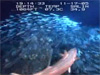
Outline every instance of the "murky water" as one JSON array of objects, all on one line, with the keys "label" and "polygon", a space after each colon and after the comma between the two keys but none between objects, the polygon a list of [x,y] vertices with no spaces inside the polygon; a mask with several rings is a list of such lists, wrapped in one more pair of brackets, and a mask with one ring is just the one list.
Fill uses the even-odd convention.
[{"label": "murky water", "polygon": [[68,50],[75,47],[76,48],[78,53],[77,55],[80,59],[75,62],[71,68],[72,72],[71,73],[75,75],[76,74],[99,74],[100,72],[100,29],[87,26],[84,26],[80,23],[73,21],[66,16],[62,16],[55,14],[52,13],[47,15],[37,12],[31,12],[27,13],[17,14],[15,16],[11,15],[10,14],[10,18],[0,22],[1,24],[0,29],[1,33],[1,64],[2,62],[1,67],[2,67],[1,72],[3,74],[8,74],[14,72],[24,74],[34,73],[42,70],[49,65],[51,65],[58,61],[61,58],[59,54],[62,53],[63,53],[64,50]]}]

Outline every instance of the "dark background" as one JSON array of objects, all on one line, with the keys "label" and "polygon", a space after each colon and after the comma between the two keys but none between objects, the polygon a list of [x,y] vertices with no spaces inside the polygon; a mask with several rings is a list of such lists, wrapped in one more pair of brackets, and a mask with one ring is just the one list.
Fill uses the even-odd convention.
[{"label": "dark background", "polygon": [[[79,12],[78,10],[77,12],[75,11],[73,12],[72,10],[71,12],[69,8],[71,7],[65,6],[64,7],[65,10],[62,12],[52,12],[53,13],[61,15],[67,16],[72,20],[79,22],[82,22],[83,25],[96,26],[97,27],[98,26],[99,28],[99,8],[100,10],[99,5],[99,0],[54,0],[56,1],[49,0],[51,1],[47,0],[2,0],[1,3],[1,19],[2,21],[10,17],[8,16],[14,14],[18,13],[22,13],[23,12],[12,11],[15,9],[15,5],[16,1],[45,1],[49,3],[53,3],[57,4],[58,1],[71,1],[69,2],[76,1],[83,2],[84,1],[89,2],[90,6],[90,7],[86,9],[86,11]],[[52,13],[50,12],[40,11],[38,12],[45,13],[45,14]]]}]

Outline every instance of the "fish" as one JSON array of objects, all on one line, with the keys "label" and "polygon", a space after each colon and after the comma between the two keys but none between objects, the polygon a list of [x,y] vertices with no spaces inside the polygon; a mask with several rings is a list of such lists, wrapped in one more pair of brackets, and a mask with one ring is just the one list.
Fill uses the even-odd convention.
[{"label": "fish", "polygon": [[[63,51],[64,49],[68,49],[73,47],[77,48],[77,54],[80,58],[80,61],[82,62],[77,61],[74,65],[73,63],[72,69],[70,69],[69,70],[69,72],[73,73],[78,74],[92,73],[91,71],[87,69],[86,72],[84,68],[90,66],[93,68],[95,67],[92,65],[98,65],[96,66],[100,67],[100,61],[97,60],[100,60],[100,30],[98,27],[94,27],[86,25],[84,25],[78,22],[77,23],[66,16],[58,15],[57,17],[55,14],[51,15],[49,13],[46,17],[45,14],[40,13],[36,13],[32,11],[33,12],[26,12],[22,14],[14,14],[14,16],[11,16],[6,20],[0,22],[1,26],[0,25],[1,37],[2,35],[0,44],[2,45],[1,49],[2,55],[2,66],[1,64],[2,73],[7,74],[11,73],[15,73],[17,70],[17,73],[21,73],[25,74],[26,73],[29,75],[30,72],[30,74],[39,72],[43,70],[43,68],[47,67],[48,66],[53,67],[47,64],[52,64],[56,62],[60,57],[59,58],[59,53]],[[37,59],[31,60],[29,56],[33,56],[31,55],[35,53],[37,54],[39,59]],[[100,69],[98,68],[96,68],[95,73],[98,74],[100,73]],[[23,66],[16,66],[20,60],[22,64],[23,62]],[[18,54],[13,55],[13,51],[17,51],[17,50],[21,51],[17,53]],[[16,58],[22,58],[16,62],[14,62]],[[45,61],[40,62],[42,61],[45,55]],[[45,21],[40,20],[43,19],[49,19]],[[9,62],[4,61],[9,58]],[[51,51],[53,50],[53,52],[51,55]],[[41,41],[40,39],[42,38],[43,40]],[[28,65],[26,65],[26,63],[30,64]],[[27,57],[29,60],[27,61]],[[52,62],[51,59],[51,57],[52,58]],[[41,55],[43,54],[44,56]],[[72,72],[70,71],[71,70],[72,70]]]},{"label": "fish", "polygon": [[22,74],[12,73],[9,75],[20,75]]},{"label": "fish", "polygon": [[[57,63],[52,66],[49,66],[45,69],[44,70],[37,73],[31,75],[60,75],[64,73],[69,69],[70,69],[70,68],[75,61],[76,59],[77,61],[77,52],[76,48],[74,48],[72,49],[71,50],[67,52],[66,50],[64,53],[65,54],[61,54],[62,58],[63,59],[60,59]],[[22,75],[20,74],[12,73],[9,75]]]},{"label": "fish", "polygon": [[[67,52],[66,50],[64,53],[65,54],[61,54],[62,58],[63,59],[61,59],[55,64],[51,66],[49,66],[45,69],[44,70],[37,73],[31,75],[60,75],[64,73],[69,69],[70,69],[70,68],[77,58],[77,52],[76,48],[74,48],[72,49],[71,50]],[[11,75],[20,75],[22,74],[11,73]]]},{"label": "fish", "polygon": [[60,75],[66,72],[71,66],[75,61],[77,58],[76,54],[77,56],[77,52],[76,48],[75,48],[71,49],[71,50],[67,52],[65,50],[64,54],[61,55],[63,56],[62,59],[60,59],[57,63],[52,66],[48,66],[47,68],[42,71],[38,73],[32,75]]}]

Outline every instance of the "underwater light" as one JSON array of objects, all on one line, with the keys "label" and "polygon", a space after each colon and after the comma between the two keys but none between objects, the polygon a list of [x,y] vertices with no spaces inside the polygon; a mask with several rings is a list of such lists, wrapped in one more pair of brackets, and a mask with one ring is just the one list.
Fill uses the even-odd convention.
[{"label": "underwater light", "polygon": [[[87,71],[82,70],[83,73],[90,73],[88,69],[87,68],[92,67],[91,69],[95,70],[98,74],[99,70],[99,66],[100,67],[98,64],[99,64],[98,58],[100,57],[98,55],[100,54],[99,51],[99,45],[100,37],[99,30],[86,27],[83,28],[83,27],[79,25],[83,23],[76,22],[70,19],[69,17],[65,16],[61,16],[57,14],[52,13],[47,15],[48,14],[44,14],[37,12],[30,12],[28,13],[18,14],[14,16],[12,14],[9,19],[5,19],[7,20],[0,22],[3,24],[0,26],[2,34],[1,44],[3,44],[2,49],[2,51],[5,51],[3,57],[6,57],[2,59],[4,60],[2,68],[4,73],[6,72],[4,71],[9,71],[9,73],[15,72],[17,69],[21,74],[21,72],[26,73],[35,73],[44,69],[47,65],[52,64],[49,62],[55,62],[55,59],[58,59],[59,56],[58,56],[65,48],[68,49],[73,48],[71,47],[76,47],[78,52],[77,51],[77,56],[81,59],[75,63],[71,69],[69,69],[69,74],[72,70],[73,73],[73,68],[77,67],[79,72],[80,70],[85,68],[86,66]],[[19,65],[16,63],[21,61],[22,64],[23,62],[23,66],[19,67],[21,68],[15,67],[13,68],[13,66]],[[93,62],[95,62],[92,64],[88,66],[90,67],[87,67],[87,64],[84,64],[87,62],[84,62],[85,60],[90,63]],[[9,62],[5,62],[6,58],[7,59],[9,60]],[[84,67],[78,67],[78,66],[82,65]],[[27,62],[30,65],[26,65]],[[96,58],[98,59],[93,59],[91,58]],[[12,69],[15,69],[15,70],[12,71]],[[93,56],[91,55],[93,52]],[[6,45],[6,50],[5,48]],[[9,59],[13,59],[11,60]],[[76,73],[78,73],[77,71]],[[78,65],[75,65],[76,64]]]},{"label": "underwater light", "polygon": [[71,27],[75,27],[78,26],[79,23],[71,20],[66,16],[64,16],[60,19],[63,21],[60,22],[67,26]]}]

